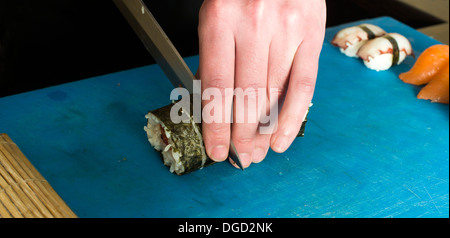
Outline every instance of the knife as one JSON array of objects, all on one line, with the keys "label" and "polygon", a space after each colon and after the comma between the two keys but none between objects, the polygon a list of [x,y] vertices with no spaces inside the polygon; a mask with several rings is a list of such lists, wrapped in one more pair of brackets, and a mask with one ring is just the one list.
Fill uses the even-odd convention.
[{"label": "knife", "polygon": [[[180,86],[180,84],[184,87],[191,93],[195,91],[193,81],[195,77],[166,34],[148,9],[142,0],[114,0],[115,5],[116,5],[145,46],[174,86],[176,88]],[[244,170],[237,151],[232,140],[230,138],[230,149],[229,156],[234,163],[240,168]],[[200,89],[195,89],[199,92],[200,92]]]}]

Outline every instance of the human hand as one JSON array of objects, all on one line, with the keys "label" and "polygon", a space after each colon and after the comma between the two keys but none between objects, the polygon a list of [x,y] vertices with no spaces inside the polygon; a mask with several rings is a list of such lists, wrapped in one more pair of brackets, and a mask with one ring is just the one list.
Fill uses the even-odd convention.
[{"label": "human hand", "polygon": [[[326,11],[325,0],[205,0],[199,12],[199,69],[196,75],[201,78],[202,93],[209,88],[217,88],[222,94],[222,101],[203,98],[202,105],[222,109],[221,122],[205,123],[205,114],[203,114],[202,134],[208,156],[215,161],[222,161],[227,159],[231,135],[244,167],[248,167],[252,162],[257,163],[264,159],[270,146],[275,152],[283,153],[288,148],[296,137],[313,96],[317,74],[319,57],[325,33]],[[271,134],[263,134],[259,132],[259,122],[244,121],[246,123],[233,123],[230,129],[229,119],[233,94],[225,93],[227,88],[255,89],[264,88],[267,93],[265,98],[258,98],[258,94],[249,94],[244,105],[244,111],[253,110],[251,101],[266,100],[266,107],[257,112],[258,117],[263,113],[269,114],[269,109],[279,102],[284,102],[278,117],[278,128]],[[275,89],[277,101],[269,97],[271,87]]]}]

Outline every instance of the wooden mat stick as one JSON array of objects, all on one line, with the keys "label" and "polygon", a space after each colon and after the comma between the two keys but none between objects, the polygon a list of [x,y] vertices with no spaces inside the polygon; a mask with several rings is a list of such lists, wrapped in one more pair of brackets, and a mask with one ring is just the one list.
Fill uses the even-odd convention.
[{"label": "wooden mat stick", "polygon": [[5,134],[0,134],[0,217],[77,217],[74,213],[30,162],[11,139]]},{"label": "wooden mat stick", "polygon": [[[24,217],[22,213],[19,210],[16,205],[15,206],[13,202],[10,197],[11,196],[8,196],[5,189],[3,189],[2,183],[0,183],[0,187],[2,187],[2,189],[0,191],[0,201],[2,204],[2,206],[6,209],[8,213],[6,214],[4,216],[2,211],[1,217],[10,217],[10,216],[19,218]],[[0,178],[1,181],[3,179],[1,178]]]},{"label": "wooden mat stick", "polygon": [[3,218],[12,218],[12,216],[10,212],[8,210],[3,204],[1,201],[2,200],[0,197],[0,217]]},{"label": "wooden mat stick", "polygon": [[26,182],[30,179],[26,177],[28,176],[23,177],[20,175],[24,175],[22,170],[16,168],[11,164],[9,160],[14,160],[14,157],[2,148],[0,152],[0,156],[3,156],[4,159],[1,161],[2,167],[0,170],[4,169],[3,174],[6,181],[9,185],[16,193],[24,203],[27,207],[27,209],[33,213],[33,217],[44,217],[42,211],[45,207],[42,203],[36,196],[35,194]]},{"label": "wooden mat stick", "polygon": [[37,178],[29,168],[29,165],[27,165],[21,160],[16,160],[14,155],[20,155],[19,158],[24,158],[24,155],[19,151],[14,150],[14,147],[19,148],[8,143],[9,144],[3,144],[3,149],[0,153],[3,153],[5,165],[10,168],[11,172],[17,184],[25,191],[27,195],[39,211],[45,217],[63,217],[54,207],[52,203],[50,203],[46,196],[43,192],[43,187],[39,185],[41,181]]},{"label": "wooden mat stick", "polygon": [[29,201],[25,201],[23,191],[21,191],[17,187],[15,183],[8,173],[3,165],[3,161],[1,162],[0,171],[0,185],[3,189],[3,190],[13,203],[7,203],[8,207],[15,206],[22,213],[24,217],[33,217],[32,211],[33,212],[34,211],[34,207],[32,207],[29,203]]}]

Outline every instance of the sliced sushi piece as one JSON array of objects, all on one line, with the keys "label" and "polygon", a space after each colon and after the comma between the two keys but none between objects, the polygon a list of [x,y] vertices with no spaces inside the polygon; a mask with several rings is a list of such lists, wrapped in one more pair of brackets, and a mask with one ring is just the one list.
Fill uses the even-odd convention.
[{"label": "sliced sushi piece", "polygon": [[385,35],[387,33],[383,29],[375,25],[369,24],[360,24],[362,25],[350,27],[340,30],[334,37],[331,43],[335,46],[339,47],[341,52],[350,57],[357,57],[357,53],[360,47],[369,40],[381,36]]},{"label": "sliced sushi piece", "polygon": [[177,124],[173,123],[170,117],[171,107],[176,104],[171,104],[164,107],[149,112],[145,117],[147,120],[147,126],[144,127],[149,141],[156,151],[160,152],[163,160],[164,164],[170,168],[170,172],[180,175],[186,174],[209,165],[213,163],[213,161],[207,157],[201,132],[201,124],[194,122],[192,115],[189,115],[190,119],[190,123],[185,123],[181,122]]},{"label": "sliced sushi piece", "polygon": [[427,83],[443,68],[449,64],[449,45],[433,45],[426,49],[417,59],[415,63],[411,69],[407,72],[399,74],[399,77],[403,82],[415,85],[422,85]]},{"label": "sliced sushi piece", "polygon": [[422,99],[431,100],[431,102],[436,102],[440,103],[449,104],[449,65],[448,62],[445,66],[434,75],[429,83],[424,87],[421,90],[417,96],[418,99]]},{"label": "sliced sushi piece", "polygon": [[376,38],[369,41],[360,48],[357,54],[363,60],[365,65],[369,68],[376,71],[385,70],[389,69],[392,66],[400,64],[408,55],[413,55],[412,47],[408,39],[400,34],[396,33],[390,33],[380,37]]}]

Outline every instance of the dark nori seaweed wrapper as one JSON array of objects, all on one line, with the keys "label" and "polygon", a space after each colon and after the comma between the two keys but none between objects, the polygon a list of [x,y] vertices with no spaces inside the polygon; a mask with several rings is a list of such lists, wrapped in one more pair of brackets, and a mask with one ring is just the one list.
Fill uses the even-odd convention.
[{"label": "dark nori seaweed wrapper", "polygon": [[396,39],[389,35],[385,35],[384,38],[388,40],[391,43],[393,51],[393,57],[391,66],[393,66],[397,65],[399,60],[400,54],[400,52],[398,44],[396,40]]},{"label": "dark nori seaweed wrapper", "polygon": [[301,127],[296,137],[304,137],[305,130],[307,121],[307,117],[305,117],[305,119],[302,123]]},{"label": "dark nori seaweed wrapper", "polygon": [[[201,123],[185,123],[181,122],[175,125],[170,118],[170,113],[171,109],[174,104],[173,103],[164,107],[151,111],[157,118],[163,122],[166,127],[166,130],[170,130],[171,138],[174,143],[176,147],[174,150],[178,150],[182,154],[180,160],[183,165],[185,169],[183,172],[176,175],[181,175],[189,173],[201,168],[209,165],[215,162],[207,157],[204,165],[202,167],[202,147],[204,147],[203,142],[195,131],[194,125],[201,135],[202,129]],[[192,104],[191,106],[191,117],[192,115]]]}]

